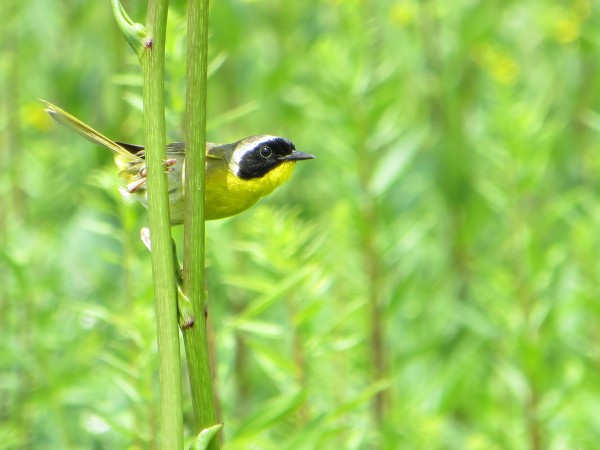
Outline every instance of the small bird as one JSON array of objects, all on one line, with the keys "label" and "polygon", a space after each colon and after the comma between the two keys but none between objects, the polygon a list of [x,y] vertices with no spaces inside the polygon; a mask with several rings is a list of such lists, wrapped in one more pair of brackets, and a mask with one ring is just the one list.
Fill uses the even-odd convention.
[{"label": "small bird", "polygon": [[[205,220],[214,220],[228,217],[241,213],[253,205],[262,197],[271,193],[290,178],[297,161],[316,158],[313,155],[296,150],[294,144],[285,138],[268,135],[254,135],[229,144],[206,143],[205,202]],[[120,191],[125,200],[136,199],[147,207],[147,195],[146,172],[144,147],[111,140],[56,106],[46,101],[42,100],[46,107],[46,111],[58,123],[76,132],[85,138],[112,151],[119,174],[126,184]],[[165,163],[167,170],[171,225],[183,224],[184,216],[184,196],[185,142],[174,142],[166,146],[167,159]]]}]

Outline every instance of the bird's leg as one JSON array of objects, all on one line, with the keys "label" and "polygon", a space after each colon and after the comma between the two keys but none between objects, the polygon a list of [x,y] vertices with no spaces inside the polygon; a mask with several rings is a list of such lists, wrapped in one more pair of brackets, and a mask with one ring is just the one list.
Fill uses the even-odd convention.
[{"label": "bird's leg", "polygon": [[[133,193],[139,190],[140,188],[145,187],[147,179],[147,169],[145,165],[143,165],[137,174],[138,178],[128,184],[125,189],[129,193]],[[174,171],[173,166],[177,163],[177,159],[166,159],[163,164],[166,170],[165,173]]]},{"label": "bird's leg", "polygon": [[125,188],[127,192],[131,194],[135,192],[141,188],[142,186],[146,184],[146,178],[142,177],[128,184]]},{"label": "bird's leg", "polygon": [[[183,280],[183,270],[179,263],[177,256],[175,242],[172,238],[173,253],[175,270],[175,274],[177,285],[177,300],[179,320],[179,325],[182,330],[193,327],[195,320],[192,304],[186,295],[182,292]],[[145,227],[140,230],[140,237],[145,246],[151,251],[150,228]]]},{"label": "bird's leg", "polygon": [[167,169],[166,172],[170,172],[174,171],[174,168],[171,166],[174,166],[177,162],[177,160],[173,158],[172,158],[164,161],[165,168]]}]

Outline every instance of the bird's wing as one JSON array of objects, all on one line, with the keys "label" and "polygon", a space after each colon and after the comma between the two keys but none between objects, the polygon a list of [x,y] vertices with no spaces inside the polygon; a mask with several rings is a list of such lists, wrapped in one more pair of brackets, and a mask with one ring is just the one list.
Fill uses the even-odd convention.
[{"label": "bird's wing", "polygon": [[231,155],[231,150],[229,149],[230,145],[226,144],[226,145],[211,143],[207,142],[206,147],[206,157],[209,159],[227,161]]},{"label": "bird's wing", "polygon": [[185,154],[185,143],[183,142],[175,142],[168,144],[166,148],[168,153],[179,154]]},{"label": "bird's wing", "polygon": [[145,148],[144,146],[135,144],[131,144],[118,141],[115,141],[118,145],[122,147],[130,153],[135,155],[139,157],[143,157]]}]

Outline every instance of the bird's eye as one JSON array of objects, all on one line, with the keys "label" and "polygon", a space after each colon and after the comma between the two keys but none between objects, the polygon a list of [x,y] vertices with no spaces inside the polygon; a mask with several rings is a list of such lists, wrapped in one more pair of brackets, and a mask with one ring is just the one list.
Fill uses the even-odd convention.
[{"label": "bird's eye", "polygon": [[267,158],[272,155],[272,151],[268,146],[264,146],[260,148],[260,153],[263,157]]}]

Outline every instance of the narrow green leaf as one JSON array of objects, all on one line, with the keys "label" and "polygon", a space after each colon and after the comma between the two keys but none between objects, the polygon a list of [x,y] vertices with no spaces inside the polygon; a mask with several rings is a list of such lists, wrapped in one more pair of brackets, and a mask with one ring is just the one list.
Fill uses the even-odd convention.
[{"label": "narrow green leaf", "polygon": [[219,430],[223,427],[223,424],[218,424],[209,428],[202,430],[197,436],[189,448],[189,450],[206,450],[213,440],[217,434]]}]

